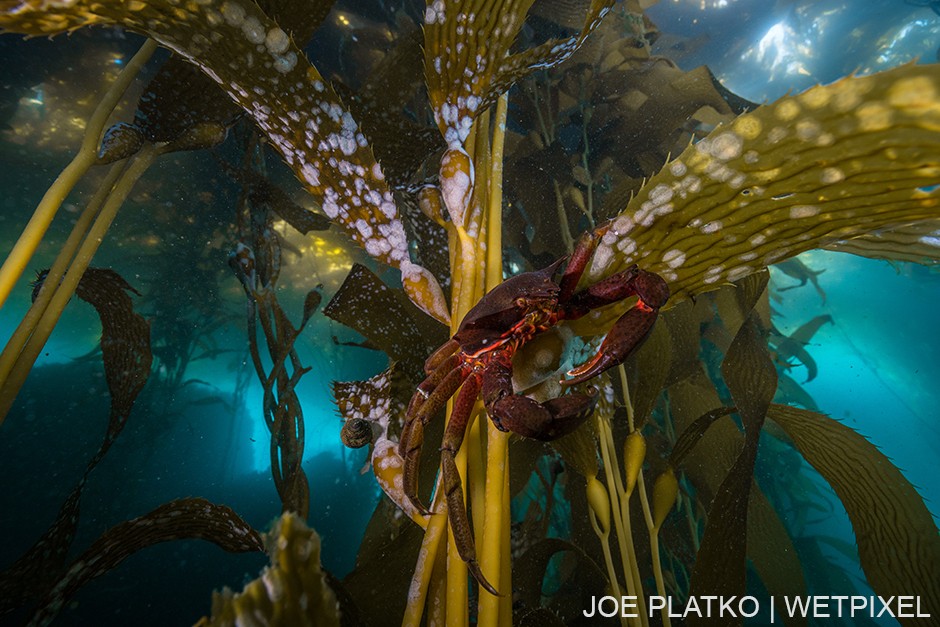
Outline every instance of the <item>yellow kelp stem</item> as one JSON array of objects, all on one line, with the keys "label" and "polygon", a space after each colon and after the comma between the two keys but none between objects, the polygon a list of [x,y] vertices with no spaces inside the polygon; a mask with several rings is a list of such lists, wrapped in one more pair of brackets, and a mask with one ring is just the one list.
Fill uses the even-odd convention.
[{"label": "yellow kelp stem", "polygon": [[45,193],[19,238],[0,269],[0,307],[2,307],[26,266],[34,254],[59,208],[75,185],[95,162],[105,124],[119,100],[157,47],[156,41],[148,39],[123,69],[101,99],[87,125],[79,151]]},{"label": "yellow kelp stem", "polygon": [[159,153],[159,149],[151,144],[146,144],[115,185],[90,230],[79,248],[73,261],[22,351],[16,359],[7,378],[0,389],[0,423],[6,415],[34,363],[97,250],[119,209],[136,182],[145,172]]},{"label": "yellow kelp stem", "polygon": [[44,281],[44,285],[8,341],[0,357],[0,388],[4,385],[22,350],[59,287],[61,279],[67,268],[71,263],[80,244],[84,241],[91,226],[118,179],[123,175],[129,162],[125,160],[114,164],[80,215],[66,241],[62,246]]},{"label": "yellow kelp stem", "polygon": [[[455,334],[462,319],[484,294],[502,281],[501,230],[502,163],[507,101],[505,96],[498,101],[495,119],[491,125],[489,112],[478,117],[465,149],[477,176],[462,224],[446,223],[451,248],[452,298],[451,334]],[[454,460],[464,487],[465,497],[475,504],[473,525],[478,557],[487,579],[501,590],[508,590],[510,584],[508,471],[508,438],[485,421],[483,407],[478,405],[468,427],[468,436]],[[420,625],[427,603],[435,604],[427,610],[429,624],[438,624],[441,619],[440,604],[444,607],[443,622],[450,627],[463,627],[469,623],[468,571],[460,557],[445,515],[434,514],[425,533],[409,595],[403,626]],[[480,589],[480,624],[511,625],[511,595],[494,596]],[[442,573],[432,564],[439,563],[443,529],[447,529],[446,572]],[[458,177],[466,171],[442,168],[442,176]],[[437,493],[432,510],[439,513],[442,499]],[[481,456],[485,434],[486,460]],[[449,422],[452,406],[450,402],[447,417]]]},{"label": "yellow kelp stem", "polygon": [[[482,572],[487,579],[503,595],[497,598],[481,588],[479,599],[479,625],[511,625],[511,568],[508,542],[510,522],[508,480],[509,472],[508,447],[508,434],[498,430],[491,421],[487,421],[487,455],[484,512],[484,527],[478,549]],[[491,169],[489,175],[489,193],[487,215],[486,273],[485,284],[487,293],[502,282],[502,246],[501,239],[503,151],[508,97],[503,93],[497,104],[491,150]]]}]

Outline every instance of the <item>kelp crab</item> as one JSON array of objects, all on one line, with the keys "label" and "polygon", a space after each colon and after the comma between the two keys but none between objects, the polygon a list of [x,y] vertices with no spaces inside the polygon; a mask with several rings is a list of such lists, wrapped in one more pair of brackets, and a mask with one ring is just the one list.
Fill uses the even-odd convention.
[{"label": "kelp crab", "polygon": [[[573,431],[589,417],[597,402],[597,391],[573,392],[540,403],[528,397],[514,393],[512,357],[520,347],[561,321],[577,319],[598,308],[635,296],[638,301],[615,322],[594,357],[567,373],[571,378],[560,381],[566,387],[582,383],[623,362],[649,336],[660,309],[669,298],[669,287],[660,276],[634,265],[580,291],[576,288],[606,228],[582,235],[573,253],[542,269],[513,276],[486,294],[465,316],[453,337],[430,356],[425,364],[426,379],[420,384],[409,403],[399,444],[399,453],[404,460],[403,475],[404,493],[417,510],[426,515],[431,512],[418,499],[418,469],[424,426],[440,411],[451,396],[458,394],[441,445],[442,488],[447,502],[447,513],[460,556],[479,583],[494,595],[500,594],[484,577],[475,557],[474,539],[463,499],[462,484],[455,462],[478,396],[482,395],[487,414],[499,430],[549,442]],[[558,282],[554,279],[561,265],[568,261]]]}]

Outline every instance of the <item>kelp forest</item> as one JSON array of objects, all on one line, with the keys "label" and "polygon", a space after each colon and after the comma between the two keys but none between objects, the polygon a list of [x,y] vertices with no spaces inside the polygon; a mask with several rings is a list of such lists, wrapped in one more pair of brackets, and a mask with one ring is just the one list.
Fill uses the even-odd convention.
[{"label": "kelp forest", "polygon": [[[31,138],[69,136],[69,156],[21,177],[47,191],[18,198],[33,214],[15,221],[7,198],[0,290],[5,345],[0,356],[0,419],[6,543],[0,563],[0,624],[393,625],[734,625],[770,623],[768,599],[822,594],[916,599],[925,617],[897,616],[903,625],[940,625],[940,538],[932,504],[873,439],[820,408],[805,385],[831,366],[814,358],[825,330],[840,321],[826,312],[781,325],[780,307],[799,290],[826,302],[826,275],[800,255],[820,249],[929,269],[940,257],[940,68],[913,62],[871,73],[860,72],[761,104],[738,96],[706,66],[687,67],[654,50],[662,34],[646,0],[437,0],[346,4],[323,0],[0,0],[0,42],[16,42],[7,64],[37,65],[71,91],[78,114],[30,118]],[[705,597],[760,599],[760,610],[714,616],[690,606]],[[905,305],[873,289],[867,306],[884,325],[903,324]],[[62,360],[64,330],[81,321],[93,331],[86,355]],[[853,538],[808,533],[811,519],[834,515],[847,515]],[[587,613],[604,596],[633,599],[634,613]],[[22,152],[46,145],[20,138],[13,114],[0,106],[0,123]],[[872,614],[853,619],[833,616],[826,624],[886,624]],[[241,463],[260,469],[249,482],[232,471]],[[777,618],[789,626],[816,624],[800,615]],[[160,481],[186,472],[205,483]]]}]

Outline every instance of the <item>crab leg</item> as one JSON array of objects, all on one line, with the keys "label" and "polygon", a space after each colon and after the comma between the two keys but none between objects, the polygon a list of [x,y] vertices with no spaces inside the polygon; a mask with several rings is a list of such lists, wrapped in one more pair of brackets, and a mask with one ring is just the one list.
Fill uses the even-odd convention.
[{"label": "crab leg", "polygon": [[[419,512],[429,516],[429,511],[418,499],[418,484],[419,466],[424,427],[434,415],[458,389],[470,373],[469,366],[460,365],[446,373],[440,383],[423,402],[418,402],[416,413],[407,415],[399,443],[399,454],[403,459],[403,490],[406,496]],[[431,376],[437,376],[442,367]],[[424,393],[419,389],[415,396]],[[412,403],[416,403],[413,396]]]},{"label": "crab leg", "polygon": [[409,430],[409,425],[432,393],[440,384],[446,375],[458,367],[460,363],[459,355],[453,354],[447,358],[428,374],[427,378],[419,385],[415,393],[410,400],[405,416],[405,423],[402,431]]},{"label": "crab leg", "polygon": [[425,373],[430,375],[435,371],[449,358],[454,356],[460,346],[456,339],[451,338],[432,353],[427,359],[424,365]]},{"label": "crab leg", "polygon": [[[623,362],[630,353],[640,346],[650,333],[658,315],[658,311],[668,300],[669,290],[664,280],[657,275],[643,270],[630,269],[635,270],[635,274],[623,287],[623,291],[636,294],[639,298],[635,306],[629,310],[616,321],[593,358],[567,373],[574,378],[561,381],[562,386],[570,386],[587,380]],[[597,294],[589,294],[584,300],[600,298]],[[590,292],[586,290],[571,299],[576,302],[580,294]]]},{"label": "crab leg", "polygon": [[572,432],[584,422],[594,409],[597,401],[597,391],[592,388],[590,393],[573,393],[549,400],[541,404],[530,398],[513,393],[511,364],[495,361],[486,368],[483,375],[482,390],[483,399],[488,413],[495,426],[502,431],[511,431],[522,436],[545,441],[553,440]]},{"label": "crab leg", "polygon": [[456,399],[450,420],[447,425],[441,446],[441,463],[443,486],[446,498],[448,518],[458,553],[467,566],[468,570],[482,587],[495,596],[499,596],[498,592],[485,578],[476,557],[475,544],[472,530],[465,505],[461,479],[455,461],[455,457],[462,444],[470,417],[481,385],[479,376],[471,376],[465,383]]},{"label": "crab leg", "polygon": [[559,302],[564,303],[574,294],[581,277],[588,264],[599,241],[607,228],[585,232],[579,239],[574,250],[571,255],[560,282]]}]

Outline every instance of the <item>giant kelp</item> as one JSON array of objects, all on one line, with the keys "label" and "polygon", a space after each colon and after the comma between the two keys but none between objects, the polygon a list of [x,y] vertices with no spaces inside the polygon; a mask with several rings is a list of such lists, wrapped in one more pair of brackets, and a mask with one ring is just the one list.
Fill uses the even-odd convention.
[{"label": "giant kelp", "polygon": [[[937,70],[913,65],[866,77],[849,77],[737,116],[744,104],[717,86],[705,70],[685,74],[667,62],[625,54],[624,41],[643,43],[654,36],[636,3],[626,3],[619,24],[630,26],[613,50],[595,49],[571,75],[534,75],[573,55],[609,11],[611,3],[595,1],[574,25],[575,34],[511,52],[532,2],[431,1],[424,12],[424,72],[435,123],[447,150],[422,160],[429,171],[440,165],[436,185],[423,187],[416,197],[395,199],[371,147],[369,129],[395,118],[375,112],[375,97],[350,95],[348,108],[269,14],[248,2],[98,4],[79,1],[66,6],[0,1],[0,26],[21,32],[50,34],[92,23],[116,23],[144,32],[192,61],[250,116],[331,218],[376,259],[402,271],[403,287],[414,303],[454,330],[468,309],[503,279],[503,151],[523,147],[516,180],[524,181],[546,151],[557,210],[527,223],[555,257],[574,239],[565,230],[594,227],[605,210],[614,218],[605,228],[586,281],[597,281],[635,263],[663,275],[673,292],[672,307],[649,343],[611,381],[599,381],[605,399],[593,422],[558,449],[568,465],[586,478],[566,484],[575,526],[594,527],[611,587],[620,590],[618,566],[628,591],[642,597],[649,571],[659,591],[743,593],[748,556],[770,592],[800,589],[799,562],[766,549],[790,545],[785,531],[752,479],[761,434],[778,381],[764,334],[769,327],[762,269],[811,248],[834,247],[888,257],[935,260],[939,123]],[[369,381],[335,386],[350,443],[373,443],[373,471],[394,502],[402,504],[400,467],[393,442],[403,404],[402,375],[416,377],[422,336],[410,312],[389,325],[361,291],[376,280],[359,270],[350,277],[350,291],[327,307],[400,363]],[[508,440],[477,413],[456,463],[463,477],[487,579],[503,591],[511,586],[509,500],[521,482],[510,482]],[[426,530],[405,607],[405,624],[418,624],[427,604],[430,621],[468,622],[467,573],[455,555],[443,515],[424,518],[408,512]],[[564,369],[562,355],[603,334],[619,312],[616,305],[566,327],[564,336],[548,337],[520,361],[541,361]],[[448,237],[448,251],[430,250],[441,237],[419,237],[416,258],[449,258],[449,281],[438,281],[412,258],[402,217],[413,203]],[[913,505],[896,524],[919,550],[912,572],[929,581],[936,568],[936,530]],[[506,138],[508,88],[528,75],[531,117],[540,118],[540,133]],[[234,259],[250,302],[260,302],[271,281],[259,281],[253,252],[276,245],[246,243]],[[720,367],[702,368],[700,326],[717,311],[726,334]],[[506,625],[514,618],[510,599],[481,591],[478,621]],[[677,142],[690,142],[698,132],[679,127],[691,114],[722,125],[653,172]],[[620,80],[632,85],[615,107],[603,107],[608,88]],[[607,130],[633,146],[624,159],[603,141]],[[640,138],[636,123],[655,110],[656,133]],[[285,324],[287,342],[270,357],[281,364],[298,330]],[[396,171],[396,185],[416,167],[411,154]],[[869,560],[863,563],[879,593],[886,583]],[[723,418],[732,402],[745,430]],[[824,471],[842,486],[846,465]],[[535,249],[513,260],[518,267],[533,263]],[[383,287],[378,302],[403,305]],[[780,339],[777,351],[791,355],[799,351]],[[540,12],[540,19],[570,19],[570,5],[563,16]],[[550,375],[532,394],[543,394],[553,385]],[[660,478],[647,488],[644,466]],[[678,503],[684,530],[669,513]],[[902,487],[903,476],[878,477]],[[807,436],[799,448],[818,453]],[[848,508],[858,494],[845,487]],[[518,215],[535,214],[532,201]],[[286,323],[278,305],[271,316]],[[859,517],[859,534],[871,522]],[[529,606],[519,618],[541,611]],[[691,570],[689,552],[700,557]]]}]

